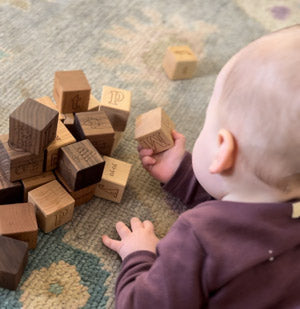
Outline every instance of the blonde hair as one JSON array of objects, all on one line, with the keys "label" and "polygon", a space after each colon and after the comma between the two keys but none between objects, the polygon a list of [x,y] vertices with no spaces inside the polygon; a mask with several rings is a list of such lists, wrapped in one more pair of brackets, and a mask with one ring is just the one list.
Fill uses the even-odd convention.
[{"label": "blonde hair", "polygon": [[220,123],[231,130],[237,140],[240,160],[250,168],[258,178],[269,185],[274,186],[287,193],[298,187],[298,193],[300,198],[300,73],[300,25],[297,25],[269,34],[251,43],[232,58],[225,66],[218,78],[220,89],[217,100]]}]

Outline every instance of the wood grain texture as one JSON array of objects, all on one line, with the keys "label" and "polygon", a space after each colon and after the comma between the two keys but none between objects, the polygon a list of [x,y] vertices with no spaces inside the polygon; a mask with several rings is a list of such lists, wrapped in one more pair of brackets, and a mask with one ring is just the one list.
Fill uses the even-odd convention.
[{"label": "wood grain texture", "polygon": [[67,113],[80,112],[87,111],[89,103],[91,90],[90,86],[86,77],[82,70],[77,70],[73,71],[59,71],[55,72],[54,82],[54,86],[53,95],[59,110],[62,113]]},{"label": "wood grain texture", "polygon": [[163,67],[169,79],[173,80],[188,79],[192,78],[195,73],[197,65],[197,58],[194,52],[187,46],[170,46],[167,50],[163,62]]},{"label": "wood grain texture", "polygon": [[75,124],[76,134],[80,140],[87,139],[91,142],[100,154],[105,155],[109,155],[111,154],[114,142],[114,131],[112,127],[109,119],[104,111],[99,111],[95,112],[91,112],[75,113]]},{"label": "wood grain texture", "polygon": [[[43,96],[45,97],[41,97],[36,99],[34,99],[38,102],[53,109],[58,112],[58,110],[57,106],[52,100],[49,96]],[[58,119],[60,120],[64,120],[65,118],[64,114],[60,113],[59,114]]]},{"label": "wood grain texture", "polygon": [[69,186],[64,179],[56,169],[55,173],[58,180],[64,187],[73,198],[74,198],[75,202],[75,206],[79,206],[91,200],[94,196],[97,184],[94,184],[78,190],[76,191],[72,190]]},{"label": "wood grain texture", "polygon": [[119,160],[106,156],[104,156],[105,163],[105,167],[103,173],[101,181],[97,185],[95,193],[95,196],[103,198],[119,203],[121,202],[123,195],[128,179],[132,165],[126,162]]},{"label": "wood grain texture", "polygon": [[138,142],[143,148],[148,148],[153,149],[154,153],[158,153],[168,149],[172,147],[174,143],[172,136],[172,131],[175,127],[172,121],[161,107],[159,107],[140,115],[136,119],[135,134],[135,138]]},{"label": "wood grain texture", "polygon": [[66,182],[73,191],[76,191],[83,188],[96,183],[100,181],[103,171],[105,163],[102,157],[95,148],[88,139],[68,145],[61,148],[59,156],[58,166],[57,171],[62,175]]},{"label": "wood grain texture", "polygon": [[27,178],[22,180],[22,182],[24,190],[24,201],[26,202],[28,199],[28,192],[44,184],[54,180],[56,179],[55,176],[52,171],[48,171],[50,172],[45,172],[40,175],[32,177]]},{"label": "wood grain texture", "polygon": [[73,216],[74,205],[75,201],[70,195],[62,186],[56,179],[50,182],[30,191],[28,194],[28,199],[36,208],[37,219],[40,229],[47,233],[70,221]]},{"label": "wood grain texture", "polygon": [[19,181],[14,182],[10,182],[6,177],[4,172],[3,172],[1,168],[0,169],[0,204],[6,204],[19,203],[23,202],[23,187],[21,182]]},{"label": "wood grain texture", "polygon": [[95,98],[92,94],[90,94],[90,98],[88,107],[87,111],[97,111],[99,110],[100,102],[100,101]]},{"label": "wood grain texture", "polygon": [[30,249],[35,248],[37,243],[38,232],[38,228],[37,223],[34,206],[30,203],[18,203],[16,204],[0,205],[0,235],[8,236],[19,240],[27,242]]},{"label": "wood grain texture", "polygon": [[52,143],[48,146],[45,152],[44,169],[46,171],[54,170],[57,166],[59,150],[62,147],[72,143],[76,142],[75,138],[67,128],[60,120],[58,123],[56,137]]},{"label": "wood grain texture", "polygon": [[115,131],[124,131],[126,127],[130,112],[131,104],[131,91],[123,89],[115,88],[107,86],[103,86],[100,106],[99,110],[105,111],[110,121],[112,126]]},{"label": "wood grain texture", "polygon": [[5,289],[16,290],[24,272],[28,259],[28,244],[25,242],[17,240],[4,236],[0,236],[0,287]]},{"label": "wood grain texture", "polygon": [[19,180],[29,177],[35,176],[41,174],[43,171],[43,166],[44,154],[35,155],[28,152],[16,151],[9,146],[8,141],[8,135],[0,135],[0,156],[1,160],[0,162],[0,166],[8,180],[13,182]]},{"label": "wood grain texture", "polygon": [[26,99],[15,111],[10,114],[9,119],[9,145],[16,150],[20,150],[32,153],[37,155],[43,152],[46,148],[54,139],[56,135],[58,116],[58,112],[51,108],[32,99]]}]

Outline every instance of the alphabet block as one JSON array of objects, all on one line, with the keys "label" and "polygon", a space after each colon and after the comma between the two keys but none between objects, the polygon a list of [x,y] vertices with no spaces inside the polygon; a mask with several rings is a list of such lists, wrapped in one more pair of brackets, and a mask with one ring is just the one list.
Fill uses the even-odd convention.
[{"label": "alphabet block", "polygon": [[16,150],[26,151],[37,155],[44,151],[49,144],[53,141],[56,135],[58,116],[58,112],[38,102],[31,99],[27,99],[13,112],[9,115],[9,145]]},{"label": "alphabet block", "polygon": [[110,157],[104,156],[105,163],[105,167],[103,173],[101,181],[97,185],[95,193],[95,196],[103,198],[110,200],[114,202],[120,203],[126,186],[132,165],[123,161],[118,160]]},{"label": "alphabet block", "polygon": [[196,56],[192,50],[187,46],[170,46],[167,50],[163,62],[163,67],[169,79],[174,80],[187,79],[192,78],[196,70],[197,64],[197,60]]},{"label": "alphabet block", "polygon": [[5,289],[16,290],[24,272],[28,259],[28,244],[25,242],[17,240],[4,236],[0,236],[0,287]]},{"label": "alphabet block", "polygon": [[45,172],[40,175],[24,179],[22,181],[24,189],[24,201],[26,202],[28,199],[28,192],[40,186],[56,179],[54,174],[50,171],[51,172]]},{"label": "alphabet block", "polygon": [[77,141],[78,138],[76,134],[75,121],[75,117],[73,113],[68,113],[64,114],[65,118],[63,122],[66,127],[74,137]]},{"label": "alphabet block", "polygon": [[22,185],[20,181],[14,182],[10,182],[5,176],[4,172],[0,169],[0,204],[4,204],[19,203],[23,202],[23,189]]},{"label": "alphabet block", "polygon": [[125,130],[130,111],[131,101],[131,91],[105,86],[103,86],[101,101],[99,110],[104,111],[107,115],[110,121],[112,126],[115,131],[123,131]]},{"label": "alphabet block", "polygon": [[114,131],[108,118],[104,111],[99,111],[95,112],[91,112],[75,113],[75,122],[76,134],[80,140],[86,139],[90,140],[99,153],[105,155],[110,155],[111,153],[114,141]]},{"label": "alphabet block", "polygon": [[62,147],[75,142],[77,141],[67,128],[60,120],[58,123],[56,137],[52,143],[48,146],[45,152],[45,165],[44,169],[45,171],[49,171],[55,169],[57,166],[59,150]]},{"label": "alphabet block", "polygon": [[115,131],[114,140],[113,146],[112,149],[112,154],[118,146],[123,136],[124,132]]},{"label": "alphabet block", "polygon": [[54,180],[50,182],[30,191],[28,194],[28,199],[36,208],[36,212],[38,224],[41,230],[47,233],[70,221],[73,216],[74,205],[75,201],[65,189],[61,186],[57,180]]},{"label": "alphabet block", "polygon": [[55,72],[54,87],[53,95],[59,110],[62,113],[67,113],[80,112],[87,111],[89,103],[91,89],[87,79],[83,71],[81,70],[77,70],[75,71],[61,71]]},{"label": "alphabet block", "polygon": [[25,178],[35,176],[41,174],[43,171],[43,164],[44,154],[35,155],[28,152],[16,151],[10,148],[8,144],[8,135],[0,135],[0,149],[1,167],[7,179],[12,182]]},{"label": "alphabet block", "polygon": [[28,243],[29,249],[32,249],[36,247],[38,234],[38,229],[35,212],[34,206],[30,203],[20,203],[16,204],[0,205],[0,235],[1,235],[24,241]]},{"label": "alphabet block", "polygon": [[59,181],[73,198],[74,198],[75,202],[75,207],[83,204],[86,203],[91,200],[94,196],[95,191],[97,184],[94,184],[84,188],[74,191],[70,188],[64,179],[59,173],[58,171],[55,171],[55,173]]},{"label": "alphabet block", "polygon": [[161,107],[154,109],[147,112],[138,116],[136,120],[135,134],[135,138],[138,142],[143,148],[148,148],[153,149],[153,153],[158,153],[170,148],[175,144],[172,137],[172,130],[174,129],[174,125],[172,121],[164,111]]},{"label": "alphabet block", "polygon": [[100,103],[91,93],[88,107],[88,111],[98,111],[99,109]]},{"label": "alphabet block", "polygon": [[[36,99],[34,99],[38,102],[53,109],[58,112],[58,109],[56,105],[51,99],[49,96],[43,96],[45,97],[41,97]],[[60,113],[59,114],[58,119],[60,120],[64,120],[65,118],[64,114]]]},{"label": "alphabet block", "polygon": [[89,140],[88,139],[78,142],[62,147],[60,151],[58,165],[58,171],[62,176],[65,180],[71,190],[76,191],[88,186],[96,183],[100,181],[103,171],[105,163],[103,159]]}]

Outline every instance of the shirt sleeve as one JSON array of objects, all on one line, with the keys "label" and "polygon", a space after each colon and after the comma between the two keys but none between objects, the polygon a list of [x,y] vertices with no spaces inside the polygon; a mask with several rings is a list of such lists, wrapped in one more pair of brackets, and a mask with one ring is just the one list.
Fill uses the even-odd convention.
[{"label": "shirt sleeve", "polygon": [[196,178],[193,171],[192,164],[192,157],[190,153],[186,152],[182,161],[180,165],[174,175],[166,184],[162,185],[162,188],[169,193],[178,198],[189,208],[191,208],[205,201],[212,200],[215,199],[208,194],[200,184]]},{"label": "shirt sleeve", "polygon": [[190,225],[184,220],[178,219],[171,229],[167,236],[160,241],[157,248],[157,256],[153,253],[146,251],[137,251],[127,256],[122,263],[122,268],[117,281],[116,290],[116,308],[121,309],[125,308],[138,309],[142,308],[145,309],[162,308],[166,309],[195,308],[199,309],[204,303],[204,298],[202,290],[201,277],[203,263],[205,256],[204,252]]}]

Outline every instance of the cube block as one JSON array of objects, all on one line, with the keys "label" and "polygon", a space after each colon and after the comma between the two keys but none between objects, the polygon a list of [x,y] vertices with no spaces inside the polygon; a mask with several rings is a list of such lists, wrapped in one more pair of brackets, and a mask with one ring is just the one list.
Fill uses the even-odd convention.
[{"label": "cube block", "polygon": [[58,112],[32,99],[27,99],[13,112],[9,115],[9,145],[16,150],[20,150],[38,155],[43,152],[46,148],[54,139],[56,135],[58,116]]},{"label": "cube block", "polygon": [[19,203],[23,201],[23,189],[22,185],[20,181],[12,182],[9,181],[6,177],[4,172],[3,172],[0,167],[0,204],[4,204]]},{"label": "cube block", "polygon": [[197,64],[197,58],[193,51],[187,46],[170,46],[167,50],[163,62],[163,67],[169,79],[173,80],[188,79],[193,77],[196,70]]},{"label": "cube block", "polygon": [[57,169],[71,189],[71,190],[76,191],[83,188],[96,183],[100,181],[103,171],[105,163],[102,157],[88,139],[68,145],[61,148],[59,156],[58,167]]},{"label": "cube block", "polygon": [[105,167],[103,173],[101,181],[97,185],[95,193],[95,196],[103,198],[110,200],[114,202],[120,203],[126,186],[132,165],[123,161],[118,160],[110,157],[104,156],[105,163]]},{"label": "cube block", "polygon": [[131,103],[131,91],[126,90],[107,86],[103,86],[101,101],[100,106],[100,110],[106,113],[110,121],[112,126],[115,131],[124,131],[126,127],[130,111]]},{"label": "cube block", "polygon": [[172,131],[175,127],[172,121],[168,116],[163,109],[159,107],[140,115],[136,118],[135,137],[139,144],[144,148],[148,148],[153,149],[153,153],[158,153],[168,149],[172,147],[174,143],[172,136]]},{"label": "cube block", "polygon": [[54,84],[54,88],[53,95],[59,110],[62,113],[71,113],[76,112],[87,111],[90,97],[91,89],[87,79],[83,71],[81,70],[77,70],[73,71],[61,71],[55,72]]}]

